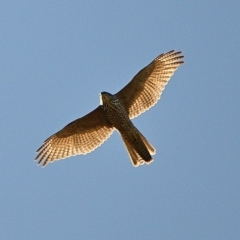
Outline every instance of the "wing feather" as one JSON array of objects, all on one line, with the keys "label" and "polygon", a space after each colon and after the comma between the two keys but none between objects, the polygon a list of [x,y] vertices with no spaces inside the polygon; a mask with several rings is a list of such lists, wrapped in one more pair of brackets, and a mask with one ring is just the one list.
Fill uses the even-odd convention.
[{"label": "wing feather", "polygon": [[37,150],[38,154],[35,160],[38,160],[38,164],[43,164],[45,166],[51,162],[80,154],[86,154],[94,150],[110,137],[114,129],[111,125],[107,120],[101,106],[100,106],[88,114],[83,117],[76,120],[67,125],[63,129],[46,139],[42,146]]},{"label": "wing feather", "polygon": [[122,89],[116,94],[128,112],[129,116],[131,119],[139,115],[144,112],[157,103],[161,96],[163,90],[170,79],[179,66],[183,64],[181,52],[177,52],[173,50],[166,53],[160,55],[152,61],[149,65],[144,68]]}]

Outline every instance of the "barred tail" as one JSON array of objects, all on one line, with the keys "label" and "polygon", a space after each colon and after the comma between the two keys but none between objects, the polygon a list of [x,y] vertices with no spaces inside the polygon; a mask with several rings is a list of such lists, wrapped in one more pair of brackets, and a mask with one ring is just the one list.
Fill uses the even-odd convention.
[{"label": "barred tail", "polygon": [[133,140],[130,136],[123,134],[121,134],[121,136],[125,145],[127,149],[128,153],[133,165],[136,167],[145,163],[148,164],[150,164],[153,160],[152,156],[156,152],[154,148],[140,132],[136,128],[137,132],[137,139]]}]

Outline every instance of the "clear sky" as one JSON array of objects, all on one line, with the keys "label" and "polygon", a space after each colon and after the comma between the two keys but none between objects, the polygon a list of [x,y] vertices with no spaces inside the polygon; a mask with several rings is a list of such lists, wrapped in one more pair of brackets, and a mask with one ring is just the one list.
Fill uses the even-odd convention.
[{"label": "clear sky", "polygon": [[[0,138],[0,198],[0,239],[82,239],[86,240],[127,239],[201,240],[206,239],[230,240],[240,239],[240,81],[239,77],[240,35],[240,1],[48,1],[4,1],[0,3]],[[170,81],[157,105],[134,120],[134,124],[157,149],[153,164],[133,168],[119,134],[115,132],[107,142],[90,154],[77,156],[53,163],[44,168],[38,166],[34,160],[36,150],[45,139],[72,121],[86,114],[99,105],[99,92],[104,91],[115,93],[128,83],[137,72],[149,63],[158,55],[173,49],[182,50],[185,56],[185,64],[179,68]]]}]

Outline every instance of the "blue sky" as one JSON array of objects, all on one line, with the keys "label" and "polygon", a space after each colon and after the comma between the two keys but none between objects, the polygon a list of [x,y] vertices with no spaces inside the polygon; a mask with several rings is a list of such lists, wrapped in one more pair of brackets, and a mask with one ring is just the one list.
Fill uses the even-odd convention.
[{"label": "blue sky", "polygon": [[[240,111],[239,51],[240,33],[240,1],[130,1],[14,1],[0,1],[0,77],[1,81],[0,96],[0,135],[0,154],[1,158],[0,179],[1,184],[0,227],[0,239],[133,239],[190,239],[239,239],[240,235]],[[99,105],[99,92],[104,91],[115,93],[129,82],[135,74],[161,53],[173,49],[182,50],[185,56],[185,64],[179,68],[167,86],[158,104],[133,121],[136,126],[156,148],[157,152],[151,165],[136,168],[132,166],[119,134],[115,132],[107,142],[90,154],[59,161],[42,168],[34,162],[35,152],[45,139],[72,121],[86,114]]]}]

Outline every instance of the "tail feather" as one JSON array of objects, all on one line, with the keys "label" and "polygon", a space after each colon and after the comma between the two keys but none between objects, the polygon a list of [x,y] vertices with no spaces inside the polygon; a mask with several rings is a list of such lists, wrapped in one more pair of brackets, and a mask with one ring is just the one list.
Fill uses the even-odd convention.
[{"label": "tail feather", "polygon": [[140,156],[135,150],[136,149],[132,148],[128,142],[123,139],[125,138],[122,138],[124,143],[125,143],[126,148],[128,153],[133,165],[136,167],[140,166],[138,165],[143,165],[144,163],[143,159]]},{"label": "tail feather", "polygon": [[150,164],[153,160],[152,156],[156,152],[154,148],[140,132],[136,129],[139,137],[137,143],[135,140],[134,142],[129,139],[129,137],[121,134],[122,139],[125,145],[132,163],[135,167],[138,167],[140,165],[145,164],[143,163]]},{"label": "tail feather", "polygon": [[141,133],[138,129],[138,132],[141,138],[148,150],[151,155],[155,155],[156,154],[156,150],[148,141]]}]

